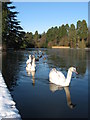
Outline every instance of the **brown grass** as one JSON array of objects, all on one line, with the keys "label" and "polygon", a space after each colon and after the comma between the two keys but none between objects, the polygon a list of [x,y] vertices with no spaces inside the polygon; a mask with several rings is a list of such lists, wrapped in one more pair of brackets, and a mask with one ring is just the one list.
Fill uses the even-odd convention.
[{"label": "brown grass", "polygon": [[68,46],[52,46],[52,48],[71,48]]}]

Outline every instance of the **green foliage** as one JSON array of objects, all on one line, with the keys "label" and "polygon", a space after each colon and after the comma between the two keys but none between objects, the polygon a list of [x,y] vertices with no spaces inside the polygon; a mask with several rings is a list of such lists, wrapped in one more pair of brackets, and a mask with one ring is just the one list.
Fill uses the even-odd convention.
[{"label": "green foliage", "polygon": [[39,47],[38,42],[39,37],[38,32],[39,31],[35,31],[35,33],[33,37],[35,45],[35,47]]},{"label": "green foliage", "polygon": [[76,31],[74,23],[73,25],[72,23],[69,29],[69,43],[71,48],[76,48]]},{"label": "green foliage", "polygon": [[[71,23],[70,28],[68,24],[59,26],[59,29],[56,25],[56,27],[51,27],[53,28],[48,29],[47,33],[41,34],[42,35],[38,34],[38,32],[37,30],[33,36],[32,41],[33,42],[34,40],[35,45],[34,43],[34,47],[47,47],[51,48],[53,46],[70,46],[72,48],[85,48],[87,43],[88,31],[87,25],[85,20],[81,21],[80,20],[77,22],[77,26],[76,29],[74,24],[72,24]],[[31,39],[28,36],[29,40]]]},{"label": "green foliage", "polygon": [[77,32],[78,44],[79,42],[78,47],[83,48],[87,47],[86,46],[86,42],[84,41],[87,41],[88,37],[88,30],[86,21],[85,20],[79,21],[81,20],[77,21]]},{"label": "green foliage", "polygon": [[32,32],[29,33],[30,32],[25,33],[24,45],[26,42],[26,47],[29,48],[27,47],[32,47],[30,48],[34,47],[34,43],[33,36]]},{"label": "green foliage", "polygon": [[14,11],[15,7],[16,6],[11,6],[12,2],[6,2],[4,3],[3,1],[2,6],[2,22],[3,20],[2,25],[2,34],[3,46],[6,46],[6,48],[13,48],[17,49],[20,48],[21,44],[22,45],[23,38],[25,34],[22,30],[23,30],[21,26],[20,25],[20,21],[17,21],[17,17],[16,19],[18,12]]},{"label": "green foliage", "polygon": [[90,47],[90,27],[89,25],[88,32],[88,38],[86,44],[87,47]]}]

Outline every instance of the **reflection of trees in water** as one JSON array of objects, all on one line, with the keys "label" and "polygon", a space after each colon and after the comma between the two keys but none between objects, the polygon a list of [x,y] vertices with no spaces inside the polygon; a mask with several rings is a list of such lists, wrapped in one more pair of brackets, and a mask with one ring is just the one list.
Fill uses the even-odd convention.
[{"label": "reflection of trees in water", "polygon": [[23,61],[24,57],[24,54],[18,51],[16,52],[12,51],[14,52],[4,52],[2,56],[2,73],[6,83],[10,90],[11,86],[15,85],[14,86],[17,84],[16,82],[19,76],[18,75],[18,74],[20,70],[20,66],[21,64],[19,63],[23,63],[20,61]]},{"label": "reflection of trees in water", "polygon": [[[48,62],[47,60],[49,67],[50,65],[50,69],[52,65],[52,67],[63,68],[67,70],[70,66],[75,66],[77,67],[77,71],[81,74],[85,74],[86,70],[86,52],[84,50],[66,49],[47,49],[47,51],[45,50],[48,56]],[[2,72],[6,82],[9,88],[13,85],[11,84],[15,85],[17,80],[19,76],[18,74],[21,70],[24,71],[26,66],[25,62],[27,59],[27,57],[26,57],[28,53],[24,51],[15,51],[17,52],[11,51],[13,52],[4,52],[2,56]],[[22,66],[22,70],[21,68]]]},{"label": "reflection of trees in water", "polygon": [[71,49],[49,49],[47,53],[49,55],[48,60],[51,61],[49,62],[53,64],[53,67],[57,67],[67,69],[71,66],[73,66],[77,67],[77,71],[81,74],[85,74],[86,70],[86,54],[85,50],[81,50]]}]

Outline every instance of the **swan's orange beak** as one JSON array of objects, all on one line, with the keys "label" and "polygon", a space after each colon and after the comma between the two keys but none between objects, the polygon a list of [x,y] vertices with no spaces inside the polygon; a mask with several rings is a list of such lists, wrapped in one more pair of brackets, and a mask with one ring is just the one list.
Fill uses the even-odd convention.
[{"label": "swan's orange beak", "polygon": [[79,73],[75,70],[73,71],[77,74]]},{"label": "swan's orange beak", "polygon": [[76,74],[79,74],[77,73],[79,72],[75,71]]}]

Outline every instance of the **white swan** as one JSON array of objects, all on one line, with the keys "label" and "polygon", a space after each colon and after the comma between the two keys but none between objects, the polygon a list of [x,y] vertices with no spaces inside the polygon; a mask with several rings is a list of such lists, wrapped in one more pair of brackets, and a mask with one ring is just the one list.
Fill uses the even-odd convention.
[{"label": "white swan", "polygon": [[57,85],[64,86],[69,86],[71,80],[72,74],[72,72],[76,72],[75,73],[78,74],[76,71],[76,68],[72,67],[71,66],[68,70],[67,77],[66,79],[62,72],[58,71],[54,68],[50,71],[49,76],[49,80],[52,84],[53,83]]},{"label": "white swan", "polygon": [[30,62],[31,64],[31,55],[29,55],[29,58],[26,62],[27,66]]},{"label": "white swan", "polygon": [[29,62],[26,67],[26,71],[28,72],[35,71],[35,66],[36,68],[35,61],[35,57],[33,56],[32,64]]}]

